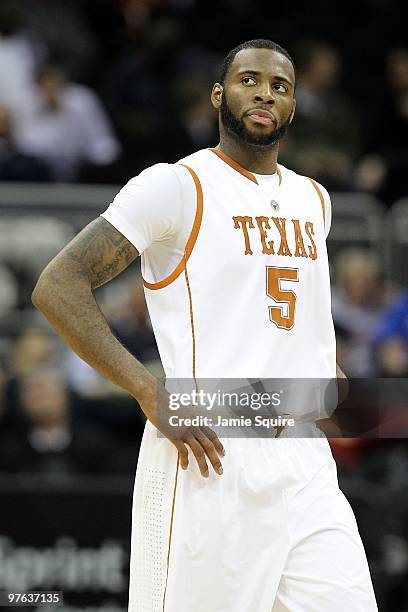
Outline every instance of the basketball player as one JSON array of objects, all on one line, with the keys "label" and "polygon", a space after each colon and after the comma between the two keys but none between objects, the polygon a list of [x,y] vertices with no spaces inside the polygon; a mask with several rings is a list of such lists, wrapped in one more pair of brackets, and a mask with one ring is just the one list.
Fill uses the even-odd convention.
[{"label": "basketball player", "polygon": [[112,334],[93,297],[93,290],[116,276],[140,254],[146,299],[166,375],[170,378],[335,378],[335,341],[330,306],[329,275],[325,240],[331,225],[330,197],[321,185],[277,164],[279,142],[295,115],[295,70],[288,52],[269,40],[255,40],[242,44],[226,55],[219,81],[212,87],[211,102],[219,112],[220,144],[215,148],[196,152],[176,164],[157,164],[129,181],[103,215],[85,228],[44,270],[33,293],[33,302],[78,355],[137,399],[148,420],[139,457],[134,493],[129,612],[370,612],[377,609],[364,550],[350,506],[338,487],[335,465],[326,438],[292,438],[282,431],[278,438],[222,439],[200,429],[189,430],[180,438],[158,436],[158,411],[167,400],[165,390]]}]

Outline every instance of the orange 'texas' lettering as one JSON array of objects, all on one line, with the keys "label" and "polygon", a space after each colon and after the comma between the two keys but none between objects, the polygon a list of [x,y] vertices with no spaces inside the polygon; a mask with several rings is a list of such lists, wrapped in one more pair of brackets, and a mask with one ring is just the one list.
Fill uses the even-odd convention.
[{"label": "orange 'texas' lettering", "polygon": [[296,248],[294,256],[297,257],[307,257],[307,253],[305,247],[301,230],[299,220],[293,218],[292,221],[294,228]]},{"label": "orange 'texas' lettering", "polygon": [[308,220],[305,224],[305,231],[309,238],[312,245],[308,245],[309,253],[309,258],[313,260],[317,260],[317,248],[312,236],[316,235],[315,234],[314,230],[313,223],[309,221]]},{"label": "orange 'texas' lettering", "polygon": [[[289,247],[286,229],[286,218],[259,216],[255,217],[259,232],[262,249],[262,254],[275,255],[274,240],[269,240],[267,230],[271,230],[270,218],[279,232],[280,240],[280,246],[277,255],[287,256],[292,257],[292,253]],[[295,247],[294,257],[302,257],[316,260],[318,255],[316,243],[313,238],[315,234],[313,223],[307,220],[304,226],[304,234],[302,228],[298,219],[292,219],[294,231]],[[253,216],[233,216],[234,226],[237,229],[241,229],[243,233],[245,246],[245,255],[249,254],[253,254],[250,241],[249,230],[255,228]],[[305,232],[311,243],[305,245],[304,236]]]},{"label": "orange 'texas' lettering", "polygon": [[274,247],[274,241],[267,242],[266,239],[267,238],[266,229],[271,229],[268,217],[263,216],[255,217],[258,227],[260,234],[262,246],[262,254],[275,254]]},{"label": "orange 'texas' lettering", "polygon": [[284,218],[272,217],[272,219],[279,232],[281,241],[277,255],[292,256],[292,254],[290,250],[287,242],[286,229],[286,219]]},{"label": "orange 'texas' lettering", "polygon": [[253,229],[254,227],[252,217],[248,216],[233,216],[234,224],[235,229],[242,229],[243,231],[245,243],[245,255],[249,254],[253,254],[251,248],[248,230],[248,227]]}]

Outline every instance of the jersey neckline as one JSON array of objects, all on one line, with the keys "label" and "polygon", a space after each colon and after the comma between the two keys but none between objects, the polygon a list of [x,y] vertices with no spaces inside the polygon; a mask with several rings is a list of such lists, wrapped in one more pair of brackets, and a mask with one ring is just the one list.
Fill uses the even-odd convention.
[{"label": "jersey neckline", "polygon": [[[255,175],[243,167],[241,165],[226,154],[218,149],[214,148],[208,148],[208,150],[218,156],[223,162],[227,164],[239,173],[254,183],[259,186],[259,183]],[[278,165],[277,166],[277,172],[279,179],[279,186],[281,185],[282,179],[282,175]]]}]

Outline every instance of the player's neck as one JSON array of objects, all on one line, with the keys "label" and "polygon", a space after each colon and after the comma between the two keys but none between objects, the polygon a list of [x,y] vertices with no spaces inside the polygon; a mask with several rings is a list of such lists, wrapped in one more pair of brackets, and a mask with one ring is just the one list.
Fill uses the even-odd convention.
[{"label": "player's neck", "polygon": [[265,150],[264,148],[252,147],[236,141],[225,135],[221,135],[220,143],[215,147],[231,158],[241,166],[250,172],[258,174],[273,174],[277,171],[278,143],[273,148]]}]

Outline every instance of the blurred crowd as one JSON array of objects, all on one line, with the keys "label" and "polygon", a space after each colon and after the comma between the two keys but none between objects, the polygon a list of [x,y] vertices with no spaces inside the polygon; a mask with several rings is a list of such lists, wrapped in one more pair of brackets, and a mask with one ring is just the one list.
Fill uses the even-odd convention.
[{"label": "blurred crowd", "polygon": [[[32,321],[28,321],[10,346],[7,357],[0,366],[0,472],[33,472],[44,474],[49,478],[72,477],[80,473],[129,474],[134,471],[144,424],[143,415],[136,402],[100,376],[66,347],[42,320],[33,313]],[[108,288],[100,299],[102,309],[109,320],[113,331],[123,344],[159,378],[162,374],[157,348],[148,318],[142,284],[136,270],[135,280],[123,279]]]},{"label": "blurred crowd", "polygon": [[[0,181],[72,182],[122,184],[147,166],[160,161],[173,162],[192,151],[217,144],[217,118],[208,96],[225,52],[246,38],[264,37],[275,40],[290,50],[297,67],[297,116],[281,147],[282,163],[323,183],[330,191],[369,193],[389,207],[407,194],[408,57],[402,3],[391,1],[346,0],[335,8],[326,2],[311,16],[309,6],[299,7],[294,21],[292,6],[282,6],[272,12],[267,0],[25,0],[0,0]],[[76,228],[58,220],[39,216],[34,220],[14,221],[12,231],[0,220],[0,472],[43,474],[48,480],[74,477],[81,473],[133,474],[144,424],[138,404],[101,378],[57,339],[43,319],[31,309],[30,294],[42,266],[71,238]],[[377,247],[349,242],[331,256],[333,318],[336,330],[338,362],[350,378],[408,378],[408,290],[389,279],[386,256]],[[403,439],[388,440],[343,438],[332,441],[343,485],[356,511],[383,610],[408,610],[408,535],[406,527],[408,446]],[[118,338],[159,378],[163,373],[145,304],[139,266],[137,262],[110,285],[98,290],[98,300]],[[12,333],[1,327],[1,321],[14,321]]]},{"label": "blurred crowd", "polygon": [[[278,41],[292,52],[297,68],[297,116],[282,148],[281,160],[301,173],[312,176],[333,190],[356,190],[375,194],[388,205],[406,194],[404,180],[408,161],[404,154],[407,135],[408,101],[408,49],[398,18],[399,1],[369,3],[360,0],[322,9],[312,26],[304,9],[297,11],[295,20],[286,6],[272,14],[267,2],[259,0],[254,5],[245,0],[106,0],[96,3],[90,0],[19,0],[0,0],[0,180],[109,182],[122,183],[145,167],[159,161],[173,162],[195,149],[217,144],[216,115],[210,104],[209,93],[226,50],[245,39],[264,36]],[[328,43],[327,32],[329,24],[332,32]],[[251,20],[244,19],[251,8]],[[376,38],[381,23],[381,39]],[[353,26],[348,25],[352,14]]]}]

